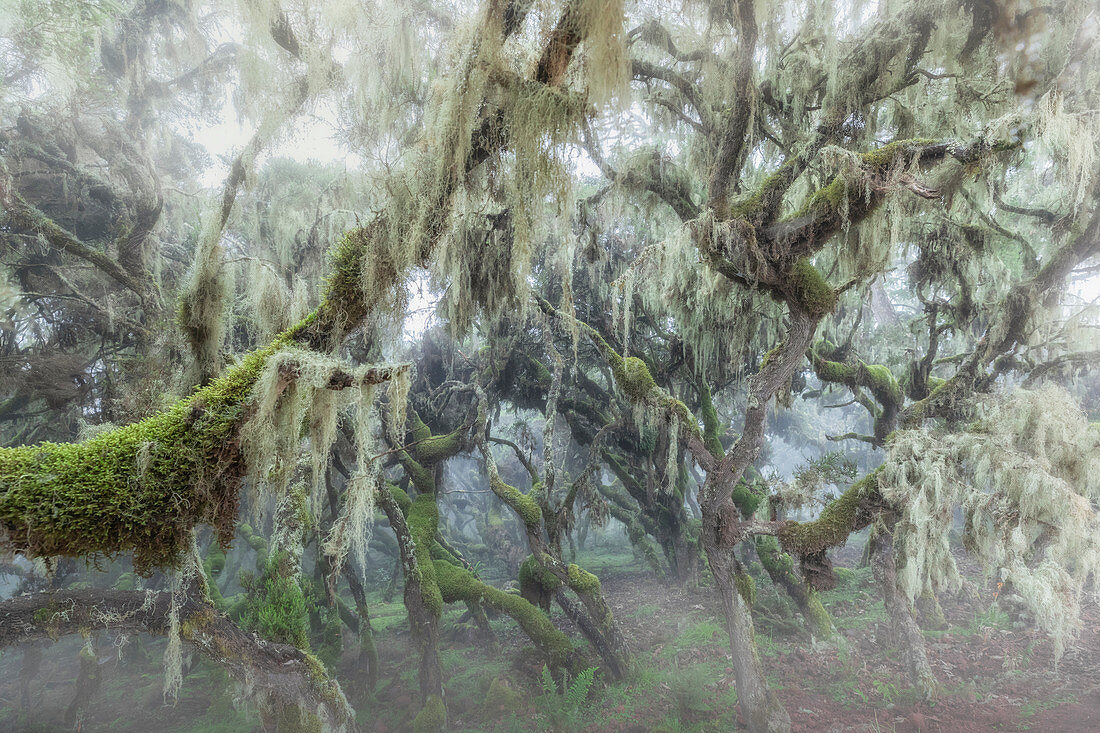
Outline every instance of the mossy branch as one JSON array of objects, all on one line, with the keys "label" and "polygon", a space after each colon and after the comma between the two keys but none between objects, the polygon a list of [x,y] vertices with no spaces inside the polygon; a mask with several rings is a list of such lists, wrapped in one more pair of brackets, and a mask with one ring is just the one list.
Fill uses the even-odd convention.
[{"label": "mossy branch", "polygon": [[[249,353],[235,368],[166,410],[145,420],[101,434],[82,443],[49,443],[0,449],[0,522],[8,548],[31,555],[82,557],[133,552],[138,571],[175,566],[190,543],[190,530],[201,522],[214,527],[223,546],[229,544],[236,523],[241,482],[251,469],[241,451],[241,431],[251,416],[250,403],[254,387],[270,358],[288,343],[285,335],[264,349]],[[400,367],[383,367],[356,374],[366,384],[391,379]],[[341,372],[332,387],[350,386],[347,374]]]},{"label": "mossy branch", "polygon": [[[267,642],[242,630],[208,603],[189,597],[178,603],[179,630],[184,641],[197,651],[222,666],[241,683],[251,699],[261,710],[279,715],[288,710],[324,730],[340,731],[352,729],[354,715],[338,684],[327,675],[322,664],[313,656],[290,645]],[[171,627],[172,593],[128,591],[105,589],[71,589],[18,596],[0,602],[0,646],[81,633],[94,627],[167,636]]]},{"label": "mossy branch", "polygon": [[689,438],[702,441],[703,436],[695,417],[682,401],[675,399],[663,388],[657,385],[644,361],[637,357],[623,357],[611,347],[598,331],[583,321],[560,311],[543,298],[536,295],[535,299],[542,311],[550,317],[572,323],[592,341],[600,355],[608,363],[617,388],[634,403],[649,404],[663,409],[678,419],[679,426]]},{"label": "mossy branch", "polygon": [[861,388],[866,389],[874,396],[878,406],[861,401],[874,418],[874,444],[881,448],[887,436],[895,429],[898,416],[904,402],[904,394],[897,380],[887,366],[870,365],[857,358],[853,364],[827,359],[836,349],[829,343],[823,340],[810,350],[809,357],[815,373],[823,382],[842,384],[853,390],[859,399]]}]

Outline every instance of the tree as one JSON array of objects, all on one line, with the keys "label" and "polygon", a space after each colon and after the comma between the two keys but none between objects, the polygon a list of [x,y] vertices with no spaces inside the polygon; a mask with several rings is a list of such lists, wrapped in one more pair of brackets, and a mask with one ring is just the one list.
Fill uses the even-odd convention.
[{"label": "tree", "polygon": [[[1098,568],[1096,434],[1063,392],[1008,389],[1096,365],[1096,349],[1077,350],[1068,333],[1093,316],[1061,307],[1056,294],[1100,252],[1095,57],[1087,5],[1013,6],[948,2],[766,4],[743,0],[706,4],[699,14],[605,0],[570,0],[552,8],[492,0],[462,21],[427,5],[397,15],[407,34],[369,38],[357,13],[318,14],[306,4],[241,4],[242,48],[210,50],[190,4],[95,5],[74,27],[108,38],[89,85],[114,104],[88,136],[81,112],[52,127],[24,110],[3,137],[2,232],[27,300],[36,301],[38,272],[46,271],[52,312],[17,321],[7,348],[26,357],[30,335],[77,329],[85,369],[107,374],[91,337],[112,339],[116,354],[140,352],[167,323],[164,288],[179,292],[177,320],[196,392],[142,420],[77,443],[36,443],[42,432],[25,432],[0,452],[0,519],[8,549],[29,555],[83,558],[132,553],[137,569],[183,568],[174,592],[143,600],[140,592],[45,592],[0,603],[25,639],[76,629],[86,617],[172,634],[215,656],[243,647],[237,674],[263,680],[260,702],[274,715],[346,727],[350,712],[338,688],[308,648],[301,555],[310,541],[330,606],[342,573],[356,599],[355,626],[369,640],[369,619],[353,566],[362,568],[376,502],[391,528],[419,662],[420,730],[446,724],[438,627],[444,603],[463,602],[484,633],[486,607],[512,616],[554,668],[581,669],[577,651],[544,612],[554,597],[613,675],[627,672],[628,649],[595,576],[563,557],[575,515],[616,517],[653,565],[688,581],[703,558],[723,602],[742,716],[751,731],[788,730],[790,719],[768,687],[753,635],[752,582],[736,550],[749,541],[771,578],[791,596],[815,635],[833,630],[815,593],[833,580],[827,550],[872,524],[871,560],[916,685],[930,697],[936,686],[910,606],[958,579],[943,539],[957,505],[966,511],[969,547],[1005,575],[1062,648],[1077,627],[1080,595]],[[208,94],[229,68],[237,73],[243,111],[256,127],[185,252],[194,258],[188,275],[157,282],[150,252],[165,204],[148,139],[166,131],[175,88]],[[842,387],[867,412],[870,428],[835,437],[882,450],[881,462],[808,522],[783,519],[784,497],[760,472],[770,414],[798,394],[812,400]],[[284,231],[263,208],[266,184],[324,203],[312,173],[270,167],[250,194],[255,160],[300,113],[325,98],[343,106],[348,144],[383,161],[370,189],[349,184],[340,201],[369,197],[372,211],[333,244],[323,284],[296,280],[333,226],[321,203]],[[500,528],[508,516],[530,555],[519,569],[522,598],[487,585],[444,531],[445,464],[460,454],[478,457]],[[207,523],[228,547],[244,506],[257,513],[274,504],[276,530],[237,618],[255,628],[266,607],[292,608],[286,623],[263,627],[276,646],[251,641],[215,607],[220,592],[195,549],[193,529]],[[409,366],[386,361],[386,326],[403,318],[410,274],[427,268],[438,286],[449,338],[425,342],[406,409]],[[34,45],[15,47],[4,82],[30,96],[31,78],[58,61],[57,39],[66,33],[28,12],[19,21],[46,34]],[[230,245],[279,297],[251,306],[252,330],[234,327]],[[131,318],[122,333],[104,328],[103,308],[64,275],[75,259],[92,265]],[[501,432],[501,405],[537,414],[542,460]],[[159,69],[152,49],[186,37],[202,49],[183,69]],[[16,415],[42,392],[26,368],[0,413]],[[377,42],[388,65],[336,48]],[[504,455],[529,477],[529,489],[503,478]],[[1009,476],[989,455],[1023,461],[1028,470]],[[427,42],[425,59],[402,56],[411,38]],[[293,291],[314,310],[289,319]],[[470,358],[463,351],[472,332],[488,343]],[[909,328],[905,350],[881,334]],[[248,241],[279,231],[270,250]],[[80,613],[49,614],[62,599]],[[273,672],[287,658],[294,679]]]}]

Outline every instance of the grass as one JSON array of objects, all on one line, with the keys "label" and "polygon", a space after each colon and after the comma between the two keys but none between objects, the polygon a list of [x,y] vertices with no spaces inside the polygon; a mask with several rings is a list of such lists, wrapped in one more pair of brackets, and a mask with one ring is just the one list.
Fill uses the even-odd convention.
[{"label": "grass", "polygon": [[1020,718],[1030,718],[1043,711],[1053,709],[1062,705],[1075,704],[1079,701],[1075,695],[1069,695],[1061,696],[1048,700],[1035,700],[1029,701],[1021,705],[1019,712]]}]

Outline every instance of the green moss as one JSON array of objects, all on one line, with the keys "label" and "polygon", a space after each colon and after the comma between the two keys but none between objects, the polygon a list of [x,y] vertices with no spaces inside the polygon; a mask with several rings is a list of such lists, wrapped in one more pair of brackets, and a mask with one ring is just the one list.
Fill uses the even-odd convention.
[{"label": "green moss", "polygon": [[302,649],[309,648],[308,635],[309,622],[307,600],[295,573],[288,576],[280,574],[280,564],[287,561],[287,553],[281,552],[271,556],[260,579],[250,588],[241,612],[241,624],[247,629],[255,631],[263,637],[276,642],[290,644]]},{"label": "green moss", "polygon": [[787,277],[799,302],[805,310],[814,315],[819,316],[824,315],[832,311],[836,304],[836,293],[808,258],[802,257],[797,260],[791,268]]},{"label": "green moss", "polygon": [[56,623],[56,619],[63,611],[62,605],[55,603],[50,603],[32,612],[32,617],[33,621],[42,626],[49,626]]},{"label": "green moss", "polygon": [[552,380],[552,375],[550,371],[544,363],[527,355],[528,365],[532,371],[534,381],[541,387],[547,389],[551,386]]},{"label": "green moss", "polygon": [[214,545],[208,552],[204,561],[206,572],[212,576],[220,575],[224,569],[226,562],[226,557],[224,552],[220,546]]},{"label": "green moss", "polygon": [[462,450],[464,442],[465,429],[461,428],[450,433],[430,437],[422,440],[415,448],[415,454],[418,462],[424,465],[429,466],[446,459],[452,457]]},{"label": "green moss", "polygon": [[560,579],[538,562],[534,555],[528,555],[521,564],[518,573],[518,577],[521,587],[527,584],[536,584],[549,591],[553,591],[559,588],[562,584]]},{"label": "green moss", "polygon": [[497,476],[490,478],[492,489],[502,500],[516,511],[527,527],[537,531],[541,525],[541,510],[538,504],[534,499],[508,484]]},{"label": "green moss", "polygon": [[133,552],[135,569],[144,573],[156,567],[175,567],[190,543],[190,531],[197,523],[213,524],[223,545],[230,540],[238,509],[240,482],[247,469],[238,450],[238,433],[246,413],[245,405],[267,359],[286,342],[280,338],[267,348],[251,353],[225,375],[167,410],[143,421],[100,434],[83,443],[48,443],[0,450],[0,522],[14,549],[32,555],[83,557]]},{"label": "green moss", "polygon": [[412,501],[408,514],[409,531],[416,546],[416,554],[417,568],[420,573],[420,592],[423,602],[432,615],[438,618],[443,612],[443,599],[436,576],[436,570],[431,558],[431,548],[434,543],[439,525],[439,509],[434,494],[421,494]]},{"label": "green moss", "polygon": [[317,656],[324,664],[327,670],[335,672],[343,651],[341,632],[342,622],[340,618],[338,609],[334,608],[323,607],[318,609],[321,619],[321,638],[317,650]]},{"label": "green moss", "polygon": [[824,607],[817,591],[811,588],[806,588],[807,598],[806,606],[803,610],[812,634],[819,639],[826,639],[832,637],[836,631],[831,615]]},{"label": "green moss", "polygon": [[801,555],[812,554],[844,543],[850,534],[859,528],[857,519],[862,502],[876,492],[879,473],[883,469],[879,468],[855,483],[841,496],[828,505],[817,519],[809,522],[790,522],[780,532],[778,536],[781,544],[786,551]]},{"label": "green moss", "polygon": [[207,607],[182,620],[180,624],[180,633],[183,639],[194,639],[210,627],[216,620],[215,612],[211,609]]},{"label": "green moss", "polygon": [[399,507],[403,515],[407,517],[412,507],[412,500],[404,490],[394,484],[387,482],[386,485]]},{"label": "green moss", "polygon": [[325,727],[317,714],[292,705],[280,705],[272,716],[271,728],[279,733],[323,733]]},{"label": "green moss", "polygon": [[713,403],[712,395],[709,386],[700,380],[699,394],[700,398],[700,413],[703,423],[703,431],[704,443],[709,452],[718,459],[722,459],[726,456],[720,439],[720,425],[716,409]]},{"label": "green moss", "polygon": [[387,273],[396,276],[396,266],[379,242],[388,224],[383,217],[378,217],[368,225],[348,230],[330,252],[331,272],[327,278],[321,304],[316,310],[287,332],[288,337],[300,343],[308,343],[316,347],[331,346],[361,321],[384,293],[367,293],[364,288],[363,263],[369,261],[376,280],[385,280]]},{"label": "green moss", "polygon": [[784,187],[790,174],[790,170],[794,165],[794,158],[786,160],[775,172],[768,175],[752,193],[736,200],[730,204],[727,215],[731,219],[743,219],[753,222],[760,217],[764,210],[765,203],[770,201],[774,202],[777,198],[776,191]]},{"label": "green moss", "polygon": [[831,617],[822,605],[819,595],[811,588],[805,587],[801,579],[795,574],[793,560],[790,555],[782,551],[775,536],[760,535],[755,538],[755,547],[761,563],[771,578],[788,589],[804,617],[813,635],[821,640],[833,636],[834,628]]},{"label": "green moss", "polygon": [[411,726],[412,733],[435,733],[443,730],[446,723],[446,710],[442,697],[438,695],[430,695],[424,706],[415,717]]},{"label": "green moss", "polygon": [[837,175],[825,186],[815,191],[805,205],[791,216],[790,220],[795,220],[810,217],[820,217],[833,216],[843,211],[847,200],[848,190],[847,184],[843,177]]},{"label": "green moss", "polygon": [[411,457],[407,452],[402,451],[398,454],[401,461],[402,465],[412,484],[421,495],[429,494],[433,494],[435,490],[435,476],[432,470]]},{"label": "green moss", "polygon": [[642,401],[657,387],[654,380],[644,361],[638,357],[625,357],[618,368],[612,366],[616,382],[621,391],[633,401]]},{"label": "green moss", "polygon": [[420,579],[423,602],[432,615],[438,618],[442,615],[443,599],[437,579],[431,552],[438,526],[438,509],[434,495],[421,494],[413,499],[407,517],[410,533],[415,544],[415,551]]},{"label": "green moss", "polygon": [[482,582],[466,569],[444,561],[436,561],[434,565],[435,574],[444,600],[449,603],[460,601],[484,604],[513,618],[546,655],[551,665],[556,667],[566,665],[573,652],[572,645],[567,637],[553,625],[548,617],[537,607],[518,595],[507,593]]},{"label": "green moss", "polygon": [[756,586],[754,578],[746,572],[743,571],[736,574],[735,578],[735,582],[738,593],[744,601],[750,608],[754,606],[756,602]]},{"label": "green moss", "polygon": [[739,512],[746,518],[754,516],[757,510],[765,497],[763,493],[752,485],[742,480],[738,482],[733,492],[731,497]]},{"label": "green moss", "polygon": [[888,367],[880,365],[871,365],[863,364],[862,367],[865,373],[868,386],[877,400],[883,404],[900,405],[904,398],[898,382]]},{"label": "green moss", "polygon": [[815,372],[822,381],[834,383],[854,385],[855,375],[854,369],[840,362],[819,359],[815,361]]},{"label": "green moss", "polygon": [[568,569],[569,587],[579,593],[600,593],[600,583],[597,576],[586,571],[576,564],[569,564]]},{"label": "green moss", "polygon": [[877,149],[861,154],[860,158],[865,164],[881,168],[888,167],[895,164],[900,156],[908,157],[914,155],[921,149],[936,144],[938,140],[917,138],[892,142]]},{"label": "green moss", "polygon": [[407,414],[407,422],[410,426],[410,436],[412,441],[418,443],[432,437],[431,429],[423,422],[418,413],[414,410],[410,409]]},{"label": "green moss", "polygon": [[507,682],[499,677],[495,677],[492,682],[485,696],[484,705],[487,711],[497,712],[503,710],[512,710],[520,704],[521,696],[509,686]]}]

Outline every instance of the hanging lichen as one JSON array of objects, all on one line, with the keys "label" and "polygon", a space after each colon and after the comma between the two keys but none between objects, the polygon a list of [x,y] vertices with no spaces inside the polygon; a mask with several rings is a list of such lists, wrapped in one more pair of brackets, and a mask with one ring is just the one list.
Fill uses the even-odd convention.
[{"label": "hanging lichen", "polygon": [[164,679],[163,696],[166,703],[170,700],[174,705],[178,700],[178,694],[182,684],[183,661],[182,656],[182,637],[180,625],[180,607],[193,586],[204,588],[202,561],[192,533],[190,548],[182,565],[172,573],[171,583],[172,587],[171,602],[168,615],[168,633],[164,659]]},{"label": "hanging lichen", "polygon": [[1036,391],[1019,390],[1009,397],[993,400],[979,409],[978,418],[965,432],[944,438],[929,430],[901,430],[892,437],[880,482],[882,495],[904,509],[897,530],[900,565],[899,584],[911,599],[938,588],[957,586],[961,578],[948,542],[956,506],[966,513],[965,545],[1006,581],[1053,639],[1057,657],[1080,628],[1081,598],[1087,584],[1100,576],[1100,518],[1093,503],[1100,497],[1100,430],[1090,425],[1064,389],[1048,385]]},{"label": "hanging lichen", "polygon": [[[356,463],[354,472],[347,481],[339,514],[328,532],[322,548],[325,555],[329,557],[333,578],[340,572],[350,549],[354,556],[360,573],[365,574],[367,566],[367,548],[373,529],[374,509],[376,492],[382,489],[382,477],[376,459],[372,454],[374,447],[374,410],[372,390],[364,390],[356,409],[354,433],[356,452]],[[393,405],[394,396],[391,384],[391,420],[394,409],[404,410],[404,406]]]}]

